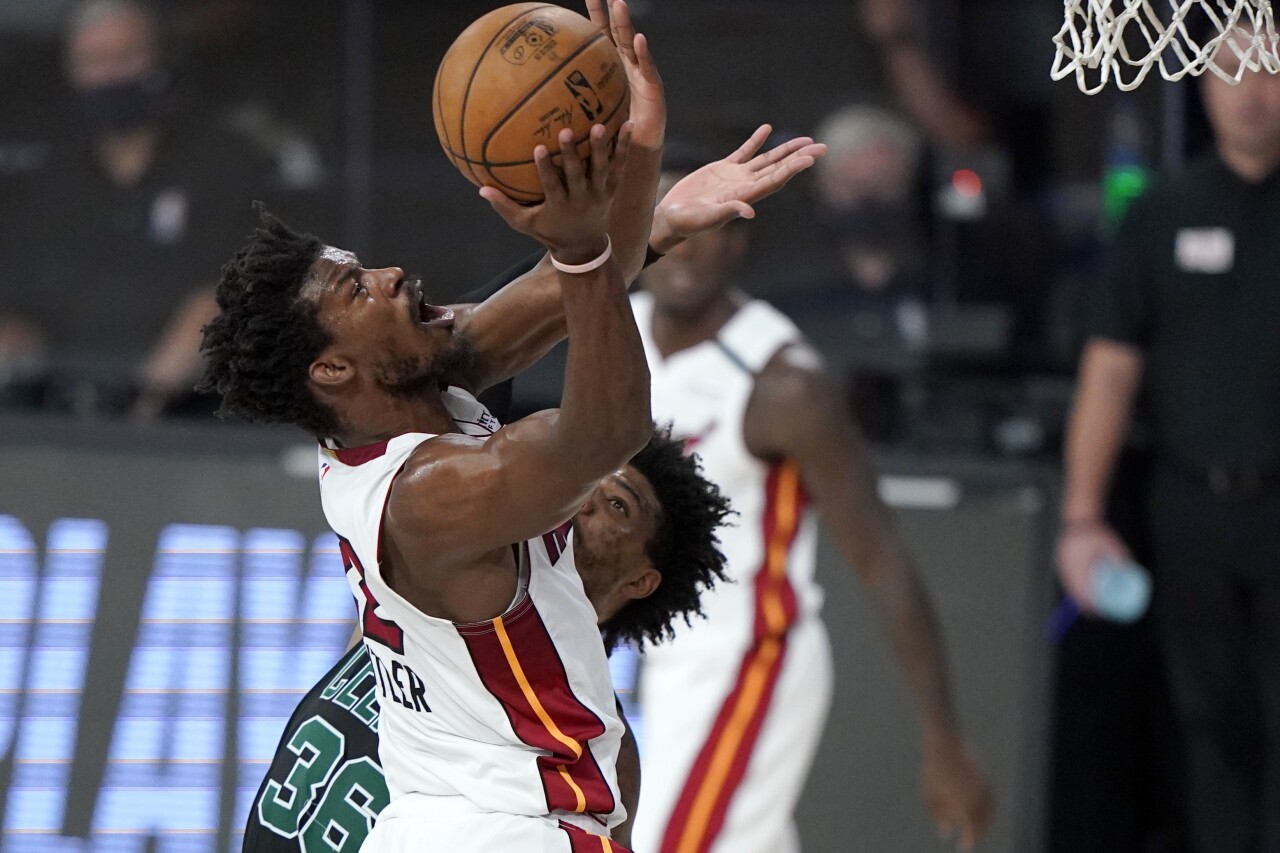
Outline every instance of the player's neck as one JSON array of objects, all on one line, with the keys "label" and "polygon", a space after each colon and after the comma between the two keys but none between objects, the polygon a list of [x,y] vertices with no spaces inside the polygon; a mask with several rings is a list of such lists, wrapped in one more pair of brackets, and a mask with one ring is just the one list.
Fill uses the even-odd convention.
[{"label": "player's neck", "polygon": [[670,311],[655,307],[652,319],[651,337],[664,360],[674,354],[714,338],[722,328],[746,301],[746,296],[736,291],[728,291],[705,307],[694,312]]},{"label": "player's neck", "polygon": [[359,447],[387,440],[408,433],[440,434],[458,432],[458,428],[444,404],[443,399],[437,394],[427,398],[413,400],[385,397],[379,400],[377,404],[362,408],[367,416],[350,422],[333,437],[343,448]]}]

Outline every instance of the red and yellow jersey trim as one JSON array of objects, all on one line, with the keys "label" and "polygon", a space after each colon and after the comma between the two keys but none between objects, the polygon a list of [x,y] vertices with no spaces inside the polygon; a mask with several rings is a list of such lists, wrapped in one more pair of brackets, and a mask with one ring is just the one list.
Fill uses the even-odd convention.
[{"label": "red and yellow jersey trim", "polygon": [[755,607],[752,643],[744,656],[735,682],[722,705],[708,737],[695,760],[662,838],[660,853],[704,853],[709,850],[723,825],[733,794],[741,782],[769,708],[785,656],[788,630],[796,623],[798,612],[797,598],[787,575],[788,556],[800,529],[807,501],[795,463],[785,462],[771,467],[766,482],[766,503],[763,517],[764,559],[754,578]]}]

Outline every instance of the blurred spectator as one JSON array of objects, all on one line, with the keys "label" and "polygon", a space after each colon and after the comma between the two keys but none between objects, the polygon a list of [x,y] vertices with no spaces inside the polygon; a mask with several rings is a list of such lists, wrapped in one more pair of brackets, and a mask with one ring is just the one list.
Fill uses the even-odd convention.
[{"label": "blurred spectator", "polygon": [[922,11],[918,0],[859,0],[858,11],[862,26],[879,55],[884,75],[898,108],[907,113],[932,145],[949,148],[967,148],[984,142],[990,133],[983,116],[958,96],[947,82],[925,48]]},{"label": "blurred spectator", "polygon": [[268,166],[241,138],[174,109],[169,97],[161,27],[155,12],[139,0],[85,0],[72,7],[65,29],[64,70],[78,130],[60,142],[44,169],[31,176],[23,197],[0,215],[0,232],[13,247],[0,278],[0,355],[12,360],[43,356],[46,369],[43,403],[82,412],[131,412],[138,417],[156,416],[188,395],[198,364],[199,329],[213,313],[212,287],[222,263],[240,243],[250,201],[265,184]]},{"label": "blurred spectator", "polygon": [[849,310],[852,334],[861,341],[921,348],[927,334],[927,234],[916,192],[922,142],[914,127],[890,111],[870,106],[850,106],[827,117],[817,128],[814,138],[828,145],[828,155],[815,165],[815,189],[819,218],[835,239],[847,281],[825,289],[844,291],[835,298]]},{"label": "blurred spectator", "polygon": [[[991,328],[988,353],[979,360],[996,360],[1018,372],[1041,367],[1045,359],[1044,333],[1051,267],[1045,222],[1026,196],[1042,178],[1044,159],[1034,160],[1032,177],[1020,153],[1033,149],[1034,111],[1006,90],[1003,78],[1024,75],[1017,61],[1020,12],[996,4],[931,3],[920,0],[857,0],[860,24],[875,52],[892,105],[923,137],[925,150],[916,179],[922,194],[921,212],[928,211],[931,301],[948,309],[957,305],[984,306]],[[982,19],[979,6],[1000,11],[1001,32],[982,33],[985,53],[1008,59],[1000,74],[982,73],[965,53],[963,20]],[[959,322],[978,333],[976,308]],[[952,57],[949,68],[934,55],[942,50]],[[954,338],[950,330],[935,329],[937,338]],[[936,19],[931,16],[950,7],[950,17]]]},{"label": "blurred spectator", "polygon": [[[1112,526],[1105,494],[1140,392],[1155,456],[1146,498],[1155,583],[1153,613],[1169,677],[1175,713],[1185,738],[1188,813],[1193,849],[1202,853],[1252,853],[1280,850],[1280,573],[1280,395],[1280,291],[1273,280],[1280,258],[1274,227],[1280,227],[1280,77],[1247,71],[1237,87],[1209,74],[1200,82],[1215,145],[1180,174],[1164,177],[1131,207],[1116,236],[1107,273],[1092,296],[1078,388],[1067,432],[1063,527],[1058,544],[1058,573],[1068,593],[1086,613],[1093,610],[1092,567],[1102,557],[1128,558],[1130,550]],[[1215,61],[1230,76],[1237,61],[1232,50],[1220,50]]]}]

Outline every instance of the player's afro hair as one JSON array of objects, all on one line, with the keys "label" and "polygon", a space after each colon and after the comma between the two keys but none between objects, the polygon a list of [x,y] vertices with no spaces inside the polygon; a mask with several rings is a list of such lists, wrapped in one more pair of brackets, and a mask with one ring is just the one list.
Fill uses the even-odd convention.
[{"label": "player's afro hair", "polygon": [[661,428],[630,462],[652,485],[661,511],[653,536],[647,545],[646,552],[662,580],[651,596],[631,601],[603,626],[605,640],[609,649],[621,642],[658,643],[673,636],[675,619],[683,618],[688,625],[693,615],[701,616],[700,597],[702,591],[727,580],[724,572],[725,558],[719,549],[718,529],[732,512],[729,501],[716,485],[702,476],[697,458],[685,454],[682,443],[671,438],[669,428]]},{"label": "player's afro hair", "polygon": [[330,340],[316,318],[316,308],[300,300],[298,294],[324,244],[315,235],[297,233],[257,204],[260,224],[244,247],[223,268],[216,295],[219,315],[203,329],[202,351],[207,362],[198,390],[216,393],[222,400],[217,414],[254,423],[292,423],[321,438],[333,433],[337,424],[333,412],[315,399],[308,386],[308,367]]}]

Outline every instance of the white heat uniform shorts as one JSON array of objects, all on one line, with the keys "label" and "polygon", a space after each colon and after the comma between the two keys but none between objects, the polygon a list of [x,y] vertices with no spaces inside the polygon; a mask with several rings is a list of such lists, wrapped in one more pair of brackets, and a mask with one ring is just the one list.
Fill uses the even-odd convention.
[{"label": "white heat uniform shorts", "polygon": [[741,666],[715,667],[705,655],[665,656],[662,665],[643,667],[640,684],[642,695],[680,697],[678,702],[644,702],[641,798],[632,837],[634,849],[651,853],[794,853],[800,849],[793,816],[828,716],[832,689],[832,660],[826,632],[820,619],[808,619],[791,629],[786,636],[780,666],[770,692],[767,655],[758,657],[756,670],[740,680]]},{"label": "white heat uniform shorts", "polygon": [[486,853],[630,853],[627,849],[596,833],[606,831],[599,826],[592,831],[546,816],[516,815],[482,811],[464,798],[408,794],[389,805],[380,815],[374,828],[361,847],[362,853],[422,853],[434,851],[482,850]]}]

